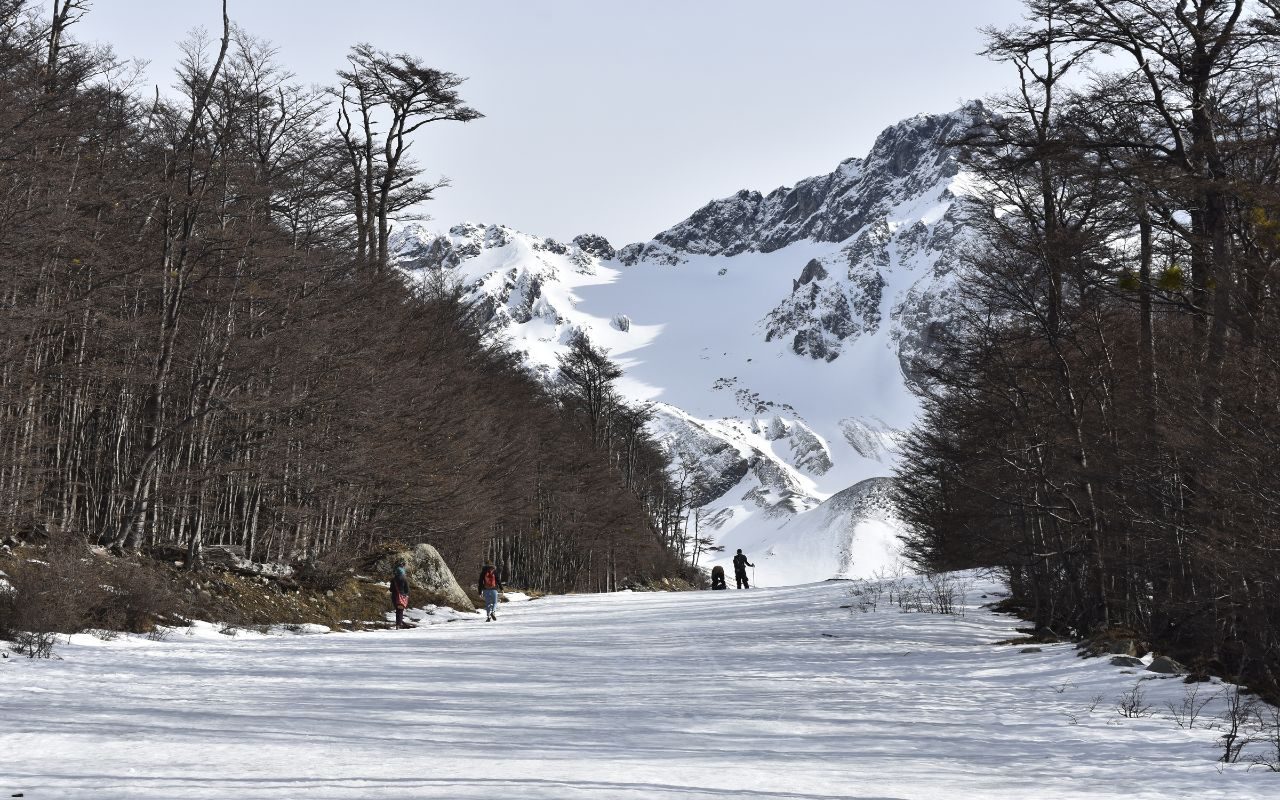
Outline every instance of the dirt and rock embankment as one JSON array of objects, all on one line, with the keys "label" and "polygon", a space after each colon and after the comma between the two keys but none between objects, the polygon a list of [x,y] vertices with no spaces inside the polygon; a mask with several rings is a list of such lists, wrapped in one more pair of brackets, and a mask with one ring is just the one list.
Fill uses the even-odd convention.
[{"label": "dirt and rock embankment", "polygon": [[336,630],[386,627],[389,604],[388,576],[396,563],[407,565],[414,607],[446,607],[461,612],[473,612],[479,599],[462,587],[438,552],[431,545],[388,546],[363,556],[311,564],[287,565],[248,561],[237,547],[204,547],[194,568],[186,550],[159,547],[138,556],[125,557],[75,543],[50,541],[39,546],[9,542],[0,547],[0,638],[10,638],[19,633],[70,633],[90,631],[146,633],[161,625],[171,625],[197,619],[246,628],[286,624],[320,624]]}]

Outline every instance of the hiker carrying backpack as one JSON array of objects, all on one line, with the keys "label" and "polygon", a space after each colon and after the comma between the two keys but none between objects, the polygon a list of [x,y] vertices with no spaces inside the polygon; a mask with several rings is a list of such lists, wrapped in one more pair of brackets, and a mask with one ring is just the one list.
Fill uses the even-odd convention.
[{"label": "hiker carrying backpack", "polygon": [[478,589],[484,599],[486,614],[486,621],[497,621],[496,610],[498,605],[500,592],[503,588],[495,566],[491,564],[485,564],[481,571],[478,583]]}]

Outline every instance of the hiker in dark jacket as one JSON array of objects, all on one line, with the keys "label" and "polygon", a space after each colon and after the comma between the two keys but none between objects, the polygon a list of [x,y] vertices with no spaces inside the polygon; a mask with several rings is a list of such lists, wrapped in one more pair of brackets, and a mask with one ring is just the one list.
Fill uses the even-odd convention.
[{"label": "hiker in dark jacket", "polygon": [[727,585],[723,566],[717,565],[711,569],[711,589],[716,590],[722,590],[727,589]]},{"label": "hiker in dark jacket", "polygon": [[749,562],[741,549],[738,549],[736,554],[733,559],[733,563],[735,572],[736,586],[739,589],[750,588],[745,567],[750,566],[754,568],[755,565]]},{"label": "hiker in dark jacket", "polygon": [[409,599],[409,583],[407,579],[406,568],[402,565],[397,565],[394,570],[390,583],[391,598],[396,618],[396,629],[413,627],[404,622],[404,612],[408,605]]},{"label": "hiker in dark jacket", "polygon": [[487,564],[482,568],[477,586],[485,602],[486,621],[497,621],[496,611],[499,601],[499,596],[503,586],[495,566],[491,564]]}]

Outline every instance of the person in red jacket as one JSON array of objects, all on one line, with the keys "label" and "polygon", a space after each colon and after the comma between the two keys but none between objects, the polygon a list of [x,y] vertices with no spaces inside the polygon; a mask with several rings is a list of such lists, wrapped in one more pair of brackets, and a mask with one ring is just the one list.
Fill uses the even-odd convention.
[{"label": "person in red jacket", "polygon": [[396,629],[413,627],[404,621],[404,614],[409,602],[409,583],[404,565],[396,565],[390,584],[391,598],[396,618]]},{"label": "person in red jacket", "polygon": [[500,593],[503,587],[495,566],[491,564],[485,564],[482,568],[478,582],[478,588],[485,602],[486,621],[497,621],[496,610],[498,606]]}]

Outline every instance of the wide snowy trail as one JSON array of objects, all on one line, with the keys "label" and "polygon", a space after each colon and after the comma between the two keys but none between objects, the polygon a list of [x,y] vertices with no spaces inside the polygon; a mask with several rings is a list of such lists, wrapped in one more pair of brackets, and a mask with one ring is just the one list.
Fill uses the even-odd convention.
[{"label": "wide snowy trail", "polygon": [[[241,639],[173,634],[168,641],[78,639],[60,648],[61,661],[0,663],[0,797],[23,791],[26,798],[592,798],[813,798],[1259,798],[1280,796],[1280,776],[1238,767],[1215,769],[1212,731],[1179,729],[1167,715],[1128,720],[1116,713],[1116,697],[1139,679],[1099,660],[1079,660],[1067,644],[1028,654],[990,643],[1010,636],[1014,621],[976,608],[985,601],[973,590],[965,617],[848,610],[849,584],[832,583],[791,589],[567,597],[504,605],[497,625],[468,620],[411,631]],[[1183,694],[1177,679],[1144,682],[1155,709]]]}]

